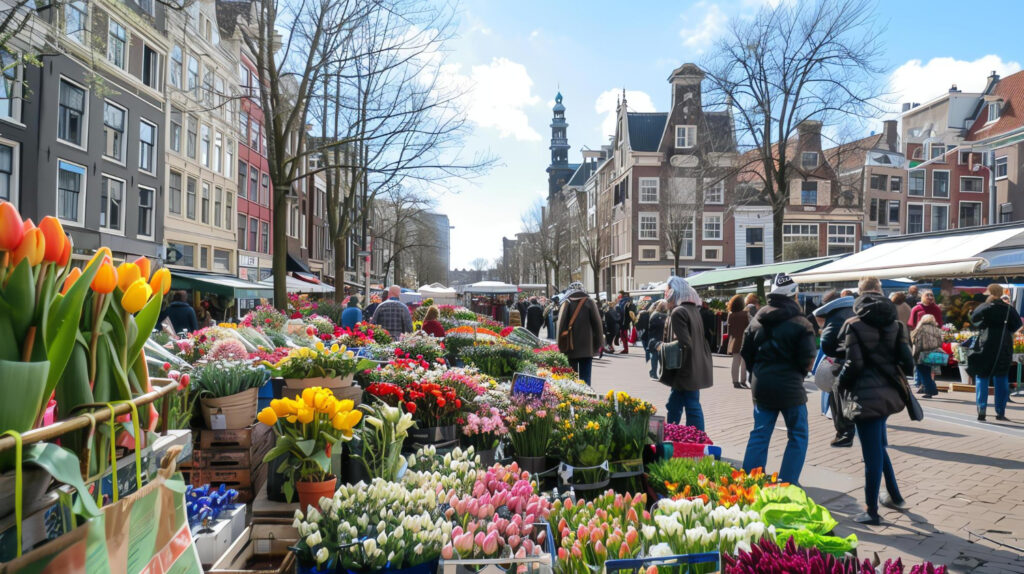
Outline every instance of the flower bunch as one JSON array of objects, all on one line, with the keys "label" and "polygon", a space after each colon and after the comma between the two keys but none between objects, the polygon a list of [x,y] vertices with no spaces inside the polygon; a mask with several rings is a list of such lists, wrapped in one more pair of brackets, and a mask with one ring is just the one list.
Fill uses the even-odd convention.
[{"label": "flower bunch", "polygon": [[634,496],[629,494],[623,495],[608,491],[591,501],[574,503],[571,499],[557,500],[552,504],[549,522],[554,525],[553,532],[558,559],[557,570],[562,574],[589,574],[600,569],[607,559],[637,557],[643,550],[642,532],[650,541],[654,536],[654,528],[649,523],[652,517],[646,510],[646,496],[642,494]]},{"label": "flower bunch", "polygon": [[392,338],[385,328],[383,329],[371,323],[363,321],[356,324],[352,330],[352,331],[361,333],[363,336],[373,340],[376,344],[388,344],[392,342]]},{"label": "flower bunch", "polygon": [[396,357],[398,352],[402,352],[402,356],[413,357],[419,360],[429,363],[434,363],[443,357],[444,350],[438,339],[436,339],[428,335],[420,335],[417,333],[404,335],[395,345]]},{"label": "flower bunch", "polygon": [[614,411],[612,442],[613,446],[611,454],[613,460],[624,461],[635,460],[642,457],[642,448],[649,443],[649,426],[650,416],[654,414],[655,408],[649,403],[624,392],[609,391],[605,397],[609,407]]},{"label": "flower bunch", "polygon": [[246,360],[239,361],[227,360],[214,360],[202,364],[194,371],[191,378],[193,386],[199,396],[217,398],[230,396],[254,388],[262,386],[269,378],[269,372],[263,366],[253,365]]},{"label": "flower bunch", "polygon": [[661,499],[651,512],[655,530],[655,545],[649,548],[650,555],[676,555],[719,551],[725,554],[732,554],[739,550],[748,550],[764,536],[774,537],[774,528],[764,524],[756,511],[741,511],[738,507],[726,508],[705,503],[699,500],[673,500]]},{"label": "flower bunch", "polygon": [[303,347],[292,349],[286,356],[270,366],[275,375],[284,378],[299,379],[323,377],[344,377],[372,365],[371,361],[357,359],[353,353],[342,346],[335,344],[329,347],[318,341],[313,348]]},{"label": "flower bunch", "polygon": [[500,411],[496,407],[482,406],[479,411],[467,414],[465,423],[462,427],[462,431],[465,436],[470,438],[472,444],[481,450],[495,449],[501,436],[505,435],[508,431]]},{"label": "flower bunch", "polygon": [[440,372],[432,381],[449,386],[455,389],[458,396],[465,401],[474,401],[488,391],[497,387],[496,381],[492,378],[479,372],[475,369],[467,368],[452,368]]},{"label": "flower bunch", "polygon": [[465,449],[458,447],[442,456],[438,455],[436,445],[425,445],[408,457],[408,470],[401,480],[410,487],[423,487],[429,485],[434,485],[451,494],[462,495],[472,491],[478,477],[483,471],[478,470],[480,460],[472,446]]},{"label": "flower bunch", "polygon": [[376,343],[371,332],[367,332],[357,328],[353,329],[340,327],[335,330],[334,334],[335,342],[350,348],[359,348],[368,346]]},{"label": "flower bunch", "polygon": [[330,318],[320,315],[315,314],[307,316],[305,323],[315,329],[315,336],[322,340],[329,340],[334,338],[335,334],[335,324]]},{"label": "flower bunch", "polygon": [[461,349],[459,356],[467,364],[478,368],[487,375],[497,378],[507,378],[517,371],[525,360],[527,353],[522,347],[505,342],[497,342],[485,344],[479,344]]},{"label": "flower bunch", "polygon": [[381,382],[371,384],[366,388],[366,392],[386,404],[393,407],[403,407],[406,413],[415,413],[415,405],[405,405],[405,393],[403,389],[397,385],[390,383]]},{"label": "flower bunch", "polygon": [[665,425],[664,437],[664,441],[697,444],[714,444],[705,432],[695,427],[669,423]]},{"label": "flower bunch", "polygon": [[569,368],[568,357],[556,349],[552,350],[546,349],[534,349],[529,361],[541,367],[554,368]]},{"label": "flower bunch", "polygon": [[467,325],[462,325],[447,330],[445,335],[458,335],[491,341],[491,340],[496,341],[499,339],[500,335],[489,329]]},{"label": "flower bunch", "polygon": [[450,305],[439,305],[438,307],[441,317],[447,319],[453,319],[463,321],[476,321],[478,317],[476,313],[462,306]]},{"label": "flower bunch", "polygon": [[547,455],[555,424],[558,420],[557,408],[558,404],[554,396],[545,391],[541,396],[518,394],[510,396],[508,409],[505,413],[505,424],[509,432],[508,436],[518,457],[541,457]]},{"label": "flower bunch", "polygon": [[461,526],[455,526],[451,533],[451,540],[441,550],[441,556],[445,559],[469,559],[522,558],[541,556],[543,547],[546,542],[546,531],[534,523],[529,522],[520,515],[516,514],[509,518],[504,518],[496,515],[490,520],[474,520],[468,523],[465,529]]},{"label": "flower bunch", "polygon": [[167,423],[169,429],[189,429],[192,418],[197,397],[196,393],[192,392],[191,377],[189,373],[183,373],[178,370],[168,370],[167,378],[178,383],[178,392],[170,394],[165,400],[170,401]]},{"label": "flower bunch", "polygon": [[409,430],[414,424],[411,413],[403,413],[401,409],[381,401],[359,405],[364,414],[360,431],[360,440],[352,456],[361,462],[371,478],[381,478],[385,480],[395,480],[400,470],[402,461],[401,451]]},{"label": "flower bunch", "polygon": [[290,315],[294,318],[297,313],[299,317],[308,317],[318,310],[318,303],[310,300],[308,294],[289,293],[287,307]]},{"label": "flower bunch", "polygon": [[291,349],[287,347],[278,347],[271,350],[259,350],[249,354],[249,359],[256,363],[264,363],[275,364],[287,356]]},{"label": "flower bunch", "polygon": [[288,319],[285,315],[272,306],[268,305],[262,305],[257,307],[246,315],[242,320],[242,325],[276,331],[281,331]]},{"label": "flower bunch", "polygon": [[744,471],[735,469],[728,463],[714,460],[711,456],[702,459],[676,458],[659,461],[649,467],[649,475],[652,486],[657,492],[673,499],[698,498],[706,502],[713,502],[726,506],[741,505],[746,506],[754,503],[761,489],[770,486],[780,486],[777,473],[770,476],[766,475],[761,468],[753,469],[749,474]]},{"label": "flower bunch", "polygon": [[[723,571],[728,574],[754,574],[762,572],[785,572],[795,574],[877,574],[901,574],[905,572],[901,559],[887,560],[877,571],[868,559],[859,564],[854,557],[837,557],[823,552],[816,548],[800,548],[791,537],[782,547],[765,536],[748,550],[740,550],[736,556],[728,555],[723,556]],[[927,562],[911,567],[910,574],[945,574],[947,568]]]},{"label": "flower bunch", "polygon": [[420,428],[443,426],[455,423],[455,420],[460,413],[463,405],[462,400],[458,398],[453,388],[446,386],[428,382],[413,382],[405,387],[405,404],[407,411],[412,413]]},{"label": "flower bunch", "polygon": [[511,326],[507,326],[509,327],[505,327],[500,333],[500,336],[504,338],[514,331],[515,327]]},{"label": "flower bunch", "polygon": [[413,382],[432,379],[434,375],[431,371],[431,364],[421,359],[407,358],[401,350],[391,351],[394,356],[385,364],[369,372],[368,377],[370,381],[385,381],[404,386]]},{"label": "flower bunch", "polygon": [[244,344],[237,340],[233,339],[225,339],[214,342],[206,356],[207,359],[213,361],[238,361],[248,359],[249,355]]},{"label": "flower bunch", "polygon": [[608,477],[608,471],[598,467],[609,461],[613,432],[616,423],[609,408],[595,408],[593,409],[571,409],[569,413],[563,411],[559,425],[559,451],[563,462],[574,467],[572,482],[579,484],[587,484],[596,483]]}]

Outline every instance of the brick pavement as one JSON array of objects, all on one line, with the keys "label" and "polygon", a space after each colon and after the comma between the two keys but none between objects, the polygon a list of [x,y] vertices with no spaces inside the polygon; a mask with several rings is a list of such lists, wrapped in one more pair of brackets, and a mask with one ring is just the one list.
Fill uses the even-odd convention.
[{"label": "brick pavement", "polygon": [[[928,559],[949,565],[951,572],[1003,572],[1024,573],[1024,553],[970,535],[979,534],[1018,548],[1024,548],[1024,423],[976,423],[973,414],[973,395],[966,393],[945,394],[924,404],[927,416],[923,422],[911,422],[904,411],[889,419],[889,447],[900,488],[910,507],[903,513],[881,508],[884,524],[875,527],[856,524],[850,518],[863,509],[863,466],[858,443],[852,448],[833,448],[828,445],[834,433],[831,421],[820,415],[818,392],[809,394],[810,445],[801,479],[812,498],[829,509],[840,523],[836,530],[841,537],[856,532],[861,556],[897,557],[912,562]],[[730,461],[741,461],[752,420],[749,391],[732,388],[727,357],[715,356],[715,386],[701,394],[708,433]],[[668,388],[648,378],[642,351],[634,347],[629,355],[608,356],[595,362],[593,379],[596,390],[623,389],[655,404],[663,415]],[[769,453],[768,469],[778,468],[785,445],[785,429],[781,417]],[[1024,421],[1024,399],[1009,406],[1007,416],[1013,421]],[[990,405],[990,420],[995,416]]]}]

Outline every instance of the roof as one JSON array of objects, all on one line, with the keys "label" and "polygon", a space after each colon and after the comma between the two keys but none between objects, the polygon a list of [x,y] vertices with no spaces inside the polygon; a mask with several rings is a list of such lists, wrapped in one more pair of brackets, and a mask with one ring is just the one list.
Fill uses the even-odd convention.
[{"label": "roof", "polygon": [[834,256],[751,266],[747,266],[709,270],[687,278],[690,285],[695,288],[742,282],[752,282],[759,279],[770,278],[780,273],[788,274],[814,268],[834,261],[840,257]]},{"label": "roof", "polygon": [[634,151],[643,151],[654,152],[658,151],[668,117],[668,113],[651,113],[627,112],[627,123],[630,147]]},{"label": "roof", "polygon": [[273,284],[268,285],[250,282],[233,276],[210,273],[185,271],[174,269],[172,273],[172,289],[195,289],[224,296],[230,298],[254,299],[259,298],[273,298]]},{"label": "roof", "polygon": [[582,187],[593,173],[595,170],[595,166],[594,162],[585,162],[580,164],[567,183],[566,186],[573,187]]},{"label": "roof", "polygon": [[711,112],[705,112],[704,116],[707,124],[708,130],[712,135],[712,152],[736,152],[736,143],[733,134],[733,125],[731,115],[726,111],[713,111]]},{"label": "roof", "polygon": [[988,124],[988,106],[984,105],[974,122],[968,131],[967,140],[980,140],[1024,127],[1024,70],[999,80],[990,94],[1002,100],[1002,104],[999,118],[994,123]]},{"label": "roof", "polygon": [[865,166],[867,159],[867,152],[878,147],[884,135],[880,133],[830,148],[823,151],[826,161],[831,164],[837,173],[842,173]]},{"label": "roof", "polygon": [[238,17],[248,18],[251,10],[251,0],[217,0],[216,5],[216,12],[218,27],[222,35],[229,37],[233,36],[237,25]]}]

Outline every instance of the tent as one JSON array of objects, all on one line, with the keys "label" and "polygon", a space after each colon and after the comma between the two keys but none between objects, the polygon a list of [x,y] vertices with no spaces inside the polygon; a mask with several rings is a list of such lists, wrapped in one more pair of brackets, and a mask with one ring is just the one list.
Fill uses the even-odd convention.
[{"label": "tent", "polygon": [[780,273],[792,274],[796,272],[811,269],[834,262],[840,257],[831,256],[758,265],[726,268],[704,271],[685,278],[693,288],[708,288],[713,286],[737,283],[751,283],[761,279],[771,278]]},{"label": "tent", "polygon": [[[315,294],[334,293],[334,287],[321,283],[313,283],[288,275],[286,278],[286,288],[289,293],[306,293]],[[273,278],[271,277],[257,284],[272,290],[273,288]]]},{"label": "tent", "polygon": [[518,292],[518,286],[509,284],[498,281],[481,281],[468,285],[460,286],[459,291],[463,293],[488,294],[514,294]]},{"label": "tent", "polygon": [[231,299],[250,299],[273,298],[273,286],[260,283],[254,283],[232,276],[208,273],[185,271],[172,269],[172,289],[193,289],[222,296]]},{"label": "tent", "polygon": [[446,287],[439,283],[432,283],[432,284],[420,286],[418,292],[425,298],[432,298],[436,304],[457,304],[457,292],[454,288]]}]

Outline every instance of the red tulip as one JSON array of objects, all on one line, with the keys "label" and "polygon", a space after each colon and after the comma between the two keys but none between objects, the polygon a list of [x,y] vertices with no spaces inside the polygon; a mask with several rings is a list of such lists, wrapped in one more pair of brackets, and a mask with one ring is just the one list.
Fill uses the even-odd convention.
[{"label": "red tulip", "polygon": [[64,251],[67,238],[65,233],[58,219],[52,216],[46,216],[41,221],[39,227],[45,238],[45,252],[42,260],[49,262],[59,262]]},{"label": "red tulip", "polygon": [[0,251],[14,251],[22,241],[22,238],[24,234],[21,216],[11,203],[5,202],[0,202]]}]

